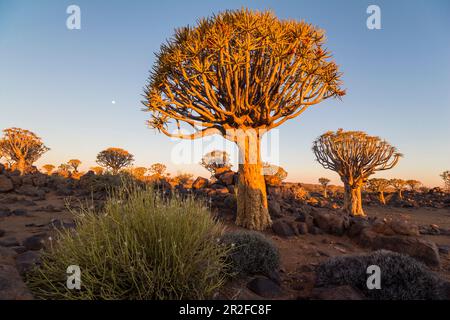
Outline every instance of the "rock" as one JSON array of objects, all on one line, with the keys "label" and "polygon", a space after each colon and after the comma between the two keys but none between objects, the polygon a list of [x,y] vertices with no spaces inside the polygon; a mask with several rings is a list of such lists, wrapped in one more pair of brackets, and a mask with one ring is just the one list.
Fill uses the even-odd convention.
[{"label": "rock", "polygon": [[295,236],[296,234],[292,227],[286,222],[281,220],[276,220],[278,221],[273,222],[272,227],[273,232],[277,235],[283,237],[288,237]]},{"label": "rock", "polygon": [[275,200],[269,200],[268,203],[268,207],[269,213],[272,218],[279,218],[283,216],[281,213],[281,206],[279,202]]},{"label": "rock", "polygon": [[3,237],[5,235],[5,231],[2,229],[0,229],[0,237]]},{"label": "rock", "polygon": [[224,206],[234,212],[238,211],[237,210],[237,200],[235,195],[233,194],[229,194],[225,196],[224,201]]},{"label": "rock", "polygon": [[282,182],[282,181],[278,176],[272,175],[264,175],[265,182],[267,186],[275,187],[280,186],[281,186]]},{"label": "rock", "polygon": [[359,290],[347,285],[342,286],[333,287],[319,288],[314,288],[312,292],[312,298],[319,300],[364,300],[365,298],[363,294]]},{"label": "rock", "polygon": [[260,276],[258,276],[252,280],[247,284],[247,288],[249,289],[258,295],[262,297],[269,298],[274,298],[280,296],[282,292],[281,288],[273,281],[267,278]]},{"label": "rock", "polygon": [[3,175],[0,175],[0,193],[3,192],[8,192],[13,190],[14,188],[13,182],[7,177]]},{"label": "rock", "polygon": [[24,240],[22,245],[28,250],[39,250],[44,247],[44,239],[46,238],[46,234],[37,234],[39,235],[34,235],[29,237]]},{"label": "rock", "polygon": [[30,300],[34,298],[31,293],[24,283],[17,270],[14,266],[0,263],[0,300]]},{"label": "rock", "polygon": [[26,216],[28,215],[28,211],[24,209],[16,209],[11,212],[13,214],[11,215],[20,216]]},{"label": "rock", "polygon": [[308,233],[308,227],[306,223],[304,222],[298,222],[297,225],[297,230],[300,235],[304,235]]},{"label": "rock", "polygon": [[19,244],[18,240],[14,237],[8,237],[0,239],[0,246],[7,247],[9,247],[18,246]]},{"label": "rock", "polygon": [[198,177],[193,183],[192,185],[192,189],[196,190],[198,189],[202,189],[208,187],[209,182],[208,179],[202,177]]},{"label": "rock", "polygon": [[7,217],[11,215],[11,213],[9,209],[0,209],[0,218],[5,217]]},{"label": "rock", "polygon": [[28,251],[18,255],[16,258],[16,265],[18,270],[20,274],[24,274],[25,273],[40,262],[40,255],[38,251]]},{"label": "rock", "polygon": [[399,235],[416,236],[420,235],[418,226],[410,223],[408,221],[399,219],[381,220],[377,219],[373,224],[371,228],[372,231],[378,233],[386,235]]},{"label": "rock", "polygon": [[314,221],[316,226],[326,233],[338,235],[343,235],[348,225],[344,217],[336,214],[322,212],[318,212],[314,214]]},{"label": "rock", "polygon": [[448,255],[449,254],[450,246],[446,245],[439,245],[438,248],[439,253],[444,255]]},{"label": "rock", "polygon": [[218,180],[223,184],[227,186],[229,185],[233,185],[235,182],[235,172],[231,171],[228,171],[223,173],[218,176]]},{"label": "rock", "polygon": [[28,250],[23,246],[14,246],[9,248],[18,254],[20,254],[25,252]]},{"label": "rock", "polygon": [[403,235],[415,236],[419,236],[419,229],[417,225],[409,223],[408,221],[404,220],[396,219],[394,219],[389,223],[391,228],[396,234]]},{"label": "rock", "polygon": [[348,229],[347,233],[349,237],[358,237],[364,229],[369,227],[370,225],[369,221],[367,219],[360,217],[352,217],[350,221],[350,225]]},{"label": "rock", "polygon": [[38,189],[38,188],[31,185],[24,185],[16,189],[16,192],[19,194],[28,196],[33,197],[43,197],[43,195],[45,199],[45,192],[42,190]]},{"label": "rock", "polygon": [[372,248],[374,250],[384,249],[400,253],[406,254],[426,264],[431,267],[440,268],[440,259],[438,249],[435,243],[427,240],[411,236],[397,235],[389,236],[376,233],[368,229],[364,229],[358,240],[361,245]]}]

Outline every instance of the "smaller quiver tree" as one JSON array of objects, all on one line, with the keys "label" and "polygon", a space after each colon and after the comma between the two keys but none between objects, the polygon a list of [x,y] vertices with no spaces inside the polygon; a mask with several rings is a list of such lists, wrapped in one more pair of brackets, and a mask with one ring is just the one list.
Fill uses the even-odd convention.
[{"label": "smaller quiver tree", "polygon": [[344,185],[344,211],[355,216],[365,216],[362,206],[362,201],[361,190],[369,177],[376,172],[391,169],[396,165],[402,155],[398,153],[396,148],[392,146],[387,142],[375,136],[369,136],[367,133],[359,131],[344,131],[340,129],[335,132],[331,131],[325,133],[315,140],[312,148],[317,160],[324,168],[332,170],[338,173]]}]

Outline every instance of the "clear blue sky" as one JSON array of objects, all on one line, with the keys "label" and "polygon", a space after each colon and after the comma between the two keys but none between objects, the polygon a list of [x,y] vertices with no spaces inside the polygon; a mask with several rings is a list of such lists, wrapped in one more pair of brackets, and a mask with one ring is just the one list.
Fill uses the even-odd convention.
[{"label": "clear blue sky", "polygon": [[[145,125],[147,114],[141,112],[140,95],[160,44],[173,34],[173,28],[195,23],[196,19],[225,9],[242,8],[271,9],[281,18],[303,19],[327,30],[327,46],[344,73],[344,82],[348,93],[342,101],[328,101],[313,108],[280,128],[280,163],[288,171],[290,181],[315,182],[319,176],[326,176],[339,183],[337,175],[320,167],[311,151],[312,140],[325,131],[339,128],[361,130],[384,137],[406,155],[396,168],[379,176],[419,179],[429,185],[440,185],[439,173],[450,168],[449,127],[450,111],[450,1],[350,1],[216,1],[210,0],[196,1],[48,0],[0,0],[0,129],[16,126],[32,130],[42,137],[51,149],[37,164],[60,163],[76,157],[83,161],[85,169],[94,164],[96,154],[104,148],[112,146],[123,147],[135,155],[137,165],[148,166],[156,161],[166,163],[172,172],[187,171],[208,176],[198,164],[176,165],[170,159],[176,143],[163,135],[147,129]],[[79,5],[82,13],[82,30],[67,30],[66,25],[66,7],[71,4]],[[371,4],[379,5],[382,13],[382,30],[367,30],[366,25],[366,8]]]}]

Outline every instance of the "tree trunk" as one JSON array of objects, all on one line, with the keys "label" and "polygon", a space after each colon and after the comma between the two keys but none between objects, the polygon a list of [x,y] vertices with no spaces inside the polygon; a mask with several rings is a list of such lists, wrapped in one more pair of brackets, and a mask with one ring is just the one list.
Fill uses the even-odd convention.
[{"label": "tree trunk", "polygon": [[344,203],[344,211],[352,215],[353,216],[365,216],[362,206],[361,186],[350,186],[349,184],[345,184]]},{"label": "tree trunk", "polygon": [[323,195],[324,198],[327,198],[327,186],[324,186]]},{"label": "tree trunk", "polygon": [[398,196],[400,200],[403,200],[402,190],[400,188],[398,191]]},{"label": "tree trunk", "polygon": [[268,208],[266,188],[264,179],[262,162],[260,158],[260,138],[259,136],[254,139],[243,139],[246,141],[238,141],[239,153],[239,161],[237,201],[237,211],[236,224],[243,227],[253,230],[263,230],[270,226],[272,222],[269,213]]},{"label": "tree trunk", "polygon": [[21,175],[24,175],[26,172],[26,167],[27,167],[25,159],[19,159],[17,162],[17,170],[19,170]]},{"label": "tree trunk", "polygon": [[385,205],[386,203],[384,195],[384,192],[383,191],[379,191],[379,200],[381,204]]}]

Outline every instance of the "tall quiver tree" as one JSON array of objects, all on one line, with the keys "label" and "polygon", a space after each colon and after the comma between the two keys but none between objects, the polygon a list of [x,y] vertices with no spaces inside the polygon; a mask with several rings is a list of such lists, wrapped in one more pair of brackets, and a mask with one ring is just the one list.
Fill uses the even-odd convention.
[{"label": "tall quiver tree", "polygon": [[339,174],[344,185],[344,211],[355,216],[365,216],[362,206],[361,190],[369,176],[378,171],[387,170],[392,168],[398,163],[399,159],[402,155],[392,146],[387,142],[375,136],[370,136],[363,132],[359,131],[344,131],[340,128],[337,132],[330,131],[320,136],[313,144],[313,151],[318,161],[324,168],[332,170]]},{"label": "tall quiver tree", "polygon": [[22,175],[28,172],[31,168],[34,162],[35,162],[46,152],[50,149],[44,145],[43,141],[34,133],[28,130],[13,127],[3,130],[4,135],[2,139],[0,139],[0,153],[14,164],[11,168],[19,170]]},{"label": "tall quiver tree", "polygon": [[[292,20],[280,20],[271,12],[259,12],[243,9],[235,11],[227,11],[199,21],[196,26],[177,29],[174,36],[166,43],[162,45],[145,90],[144,109],[152,114],[148,125],[171,137],[191,139],[217,134],[237,144],[239,151],[238,205],[236,224],[250,229],[263,230],[271,224],[267,203],[267,198],[260,154],[260,141],[264,133],[303,113],[306,109],[328,98],[341,96],[346,93],[340,88],[340,75],[337,65],[331,60],[331,56],[324,47],[325,37],[323,31],[309,24]],[[188,134],[180,132],[181,123],[188,125],[192,132]],[[177,131],[169,129],[169,121],[174,121]]]}]

